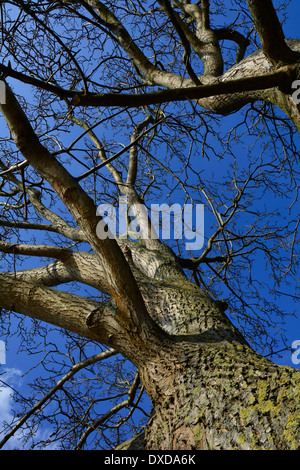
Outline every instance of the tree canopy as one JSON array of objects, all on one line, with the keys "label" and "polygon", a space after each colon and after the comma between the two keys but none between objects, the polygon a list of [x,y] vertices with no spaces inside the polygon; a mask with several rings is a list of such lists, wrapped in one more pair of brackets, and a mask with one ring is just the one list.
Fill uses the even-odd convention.
[{"label": "tree canopy", "polygon": [[[279,351],[290,347],[284,331],[287,318],[293,315],[299,295],[299,107],[293,96],[293,83],[299,78],[300,40],[284,36],[284,23],[288,2],[265,0],[157,1],[14,1],[1,1],[0,78],[6,85],[6,101],[0,104],[0,167],[1,337],[8,347],[14,336],[28,356],[28,384],[25,395],[14,393],[14,415],[8,415],[3,426],[3,445],[18,435],[24,448],[113,448],[144,427],[152,410],[135,363],[135,353],[142,343],[144,329],[160,337],[148,315],[142,291],[143,276],[159,275],[175,282],[185,276],[214,300],[255,351],[271,358]],[[182,237],[170,236],[143,240],[140,236],[144,219],[136,216],[140,228],[130,224],[137,231],[130,236],[100,239],[99,227],[101,207],[120,209],[120,202],[150,209],[153,204],[166,211],[176,202],[183,211],[191,206],[194,220]],[[187,245],[197,231],[196,207],[204,207],[204,244]],[[101,334],[90,327],[101,310]],[[9,368],[3,370],[3,383],[9,382]],[[165,318],[162,330],[172,331]],[[115,334],[117,323],[123,333]]]}]

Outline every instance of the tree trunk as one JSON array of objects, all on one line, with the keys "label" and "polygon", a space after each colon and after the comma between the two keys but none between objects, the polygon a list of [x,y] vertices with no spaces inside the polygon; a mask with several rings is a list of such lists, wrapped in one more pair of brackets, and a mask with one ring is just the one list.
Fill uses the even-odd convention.
[{"label": "tree trunk", "polygon": [[[287,367],[275,365],[252,350],[238,330],[234,327],[225,314],[226,304],[211,298],[192,282],[188,280],[166,247],[164,251],[151,251],[132,242],[126,241],[131,247],[131,267],[151,320],[144,328],[132,330],[125,320],[120,324],[118,318],[118,305],[108,302],[101,306],[96,302],[28,282],[26,277],[36,274],[35,280],[51,283],[57,275],[67,281],[70,274],[76,279],[84,278],[85,282],[95,287],[104,274],[96,256],[88,253],[71,254],[64,249],[61,256],[65,264],[65,271],[60,268],[60,261],[48,266],[47,272],[42,268],[12,275],[1,275],[0,294],[3,308],[11,309],[65,327],[91,339],[98,340],[119,351],[137,366],[142,383],[152,402],[154,412],[147,425],[144,434],[121,445],[118,449],[174,450],[229,449],[270,449],[279,450],[300,448],[300,371]],[[21,251],[22,247],[16,245],[14,249]]]},{"label": "tree trunk", "polygon": [[201,342],[197,343],[181,341],[172,348],[173,359],[165,360],[166,354],[159,354],[158,359],[145,365],[142,369],[143,382],[153,402],[155,413],[147,425],[145,435],[145,448],[151,450],[157,449],[166,450],[291,450],[300,448],[299,422],[300,372],[287,367],[279,367],[256,354],[249,348],[238,344]]},{"label": "tree trunk", "polygon": [[[67,250],[42,247],[44,255],[56,259],[52,266],[23,273],[1,274],[0,293],[1,307],[54,324],[114,348],[135,364],[139,371],[142,383],[152,402],[154,412],[146,427],[144,440],[139,435],[138,444],[149,450],[245,449],[300,449],[300,371],[275,365],[255,353],[225,315],[226,305],[213,299],[186,278],[174,255],[157,240],[149,240],[145,246],[126,241],[130,248],[124,252],[124,242],[111,239],[101,240],[97,235],[98,219],[93,201],[50,151],[42,145],[11,89],[7,85],[6,102],[0,108],[17,147],[29,164],[51,185],[74,218],[77,226],[95,253],[73,253]],[[285,89],[270,88],[266,90],[234,91],[226,95],[208,95],[201,98],[193,97],[203,107],[219,114],[226,114],[240,108],[250,102],[260,100],[276,104],[291,118],[296,127],[300,129],[299,109]],[[193,82],[156,69],[145,58],[113,15],[106,15],[107,7],[92,0],[86,3],[95,8],[109,29],[119,34],[118,41],[140,71],[154,84],[187,93]],[[205,76],[208,84],[213,85],[236,79],[275,72],[273,67],[261,50],[242,61],[220,77],[215,77],[209,64]],[[72,279],[89,285],[111,296],[109,301],[101,303],[49,288]],[[39,248],[3,242],[0,250],[15,254],[42,255]],[[101,95],[83,95],[77,98],[77,105],[100,106]],[[125,186],[134,182],[136,169],[135,157],[131,151],[130,177]],[[295,51],[300,49],[299,41],[290,43]],[[132,196],[122,183],[120,186],[124,195]],[[212,40],[208,46],[218,52]],[[117,101],[125,95],[115,94]],[[136,445],[131,441],[124,449]],[[208,48],[202,53],[207,56]]]},{"label": "tree trunk", "polygon": [[177,278],[173,281],[157,280],[145,283],[142,291],[151,316],[170,336],[152,343],[151,353],[144,356],[136,355],[135,362],[139,369],[142,382],[152,402],[154,412],[146,427],[143,440],[141,436],[124,444],[120,449],[144,448],[148,450],[242,450],[267,449],[271,450],[300,449],[300,371],[287,367],[275,365],[252,350],[241,335],[230,322],[224,312],[223,304],[208,298],[198,287],[186,280]]}]

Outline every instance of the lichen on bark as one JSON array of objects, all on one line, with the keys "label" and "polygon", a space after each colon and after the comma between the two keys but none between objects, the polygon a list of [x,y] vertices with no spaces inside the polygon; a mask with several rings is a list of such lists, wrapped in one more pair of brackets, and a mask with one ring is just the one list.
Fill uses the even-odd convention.
[{"label": "lichen on bark", "polygon": [[202,344],[197,347],[183,347],[181,356],[186,358],[181,362],[177,362],[174,373],[164,385],[165,389],[158,383],[154,399],[156,412],[146,428],[146,449],[180,449],[185,440],[186,449],[255,450],[295,450],[300,448],[300,411],[299,407],[300,389],[300,372],[288,367],[278,367],[255,353],[246,346],[217,344]]}]

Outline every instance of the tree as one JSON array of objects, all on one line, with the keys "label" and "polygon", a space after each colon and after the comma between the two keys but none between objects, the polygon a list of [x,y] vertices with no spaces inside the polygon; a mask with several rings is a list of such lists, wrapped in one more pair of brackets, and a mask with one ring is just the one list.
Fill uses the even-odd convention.
[{"label": "tree", "polygon": [[[0,297],[4,327],[8,333],[15,323],[26,341],[22,318],[33,318],[34,331],[52,345],[50,324],[63,331],[72,368],[55,386],[29,408],[18,423],[14,422],[3,443],[23,425],[34,426],[40,417],[46,416],[63,448],[83,448],[92,436],[97,448],[114,447],[125,437],[122,429],[138,406],[144,390],[151,401],[152,411],[143,432],[118,448],[173,449],[299,449],[299,370],[274,364],[266,356],[274,354],[284,338],[275,334],[286,313],[280,292],[298,298],[298,170],[297,133],[300,129],[299,107],[293,93],[299,77],[299,40],[286,40],[281,22],[286,4],[281,0],[276,11],[271,0],[256,0],[224,2],[203,0],[198,2],[159,0],[155,2],[90,0],[27,2],[18,0],[1,2],[2,33],[0,70],[6,89],[6,101],[0,107],[3,118],[1,149],[1,196],[7,200],[2,204],[0,249],[7,264],[1,274]],[[117,356],[94,386],[113,373],[124,378],[109,385],[114,408],[96,417],[99,396],[92,385],[97,363]],[[161,237],[156,210],[170,211],[185,224],[184,237]],[[191,211],[205,204],[205,243],[192,245],[192,236],[201,243],[202,235],[193,230]],[[50,380],[65,371],[66,361],[59,358]],[[91,367],[81,381],[65,383],[78,371]],[[108,421],[125,407],[131,407],[127,416]],[[52,399],[53,412],[41,413],[45,402]],[[87,357],[90,345],[101,347],[93,357]],[[22,261],[39,264],[22,269]],[[38,382],[33,390],[43,390],[44,382]],[[71,354],[76,344],[78,364]],[[78,388],[87,399],[79,402]],[[57,345],[51,353],[62,355]],[[130,232],[124,234],[124,219]],[[42,363],[51,372],[47,358]],[[118,223],[118,232],[110,222]],[[56,399],[57,390],[64,392]]]}]

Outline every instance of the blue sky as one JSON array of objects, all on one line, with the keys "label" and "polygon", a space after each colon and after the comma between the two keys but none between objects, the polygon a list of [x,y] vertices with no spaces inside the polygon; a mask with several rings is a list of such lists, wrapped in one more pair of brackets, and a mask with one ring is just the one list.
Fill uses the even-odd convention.
[{"label": "blue sky", "polygon": [[[20,393],[26,393],[26,383],[30,378],[34,376],[34,371],[23,378],[23,374],[36,362],[35,356],[31,356],[28,352],[18,352],[19,343],[13,339],[6,346],[6,364],[0,364],[0,373],[4,373],[0,378]],[[284,30],[286,37],[295,38],[299,36],[300,0],[292,0],[288,9],[288,20],[284,26]],[[287,319],[286,329],[286,333],[290,344],[300,339],[300,315],[298,303],[290,298],[286,298],[286,302],[296,310],[296,317]],[[4,386],[2,388],[0,383],[0,433],[1,431],[1,424],[5,419],[9,419],[12,415],[11,409],[13,406],[13,391]],[[292,359],[296,360],[300,359],[300,355],[295,354],[293,358],[290,351],[285,351],[280,354],[280,357],[273,357],[275,363],[287,365],[293,367],[300,368],[300,364],[293,364]],[[16,437],[9,443],[7,448],[13,448],[18,447],[18,441]],[[40,432],[47,434],[47,429]]]},{"label": "blue sky", "polygon": [[[299,28],[300,8],[300,4],[299,0],[292,0],[288,8],[288,19],[283,27],[286,38],[299,38]],[[296,318],[289,318],[287,321],[286,330],[291,346],[294,341],[300,340],[300,318],[299,301],[294,301],[290,299],[290,301],[294,306],[296,313]],[[297,368],[300,368],[300,354],[295,353],[292,358],[290,351],[286,351],[281,353],[281,357],[277,358],[272,358],[275,363],[286,365]],[[291,359],[299,361],[299,364],[294,364]],[[297,350],[298,352],[298,345]]]},{"label": "blue sky", "polygon": [[288,14],[288,18],[284,26],[284,32],[286,36],[287,37],[292,39],[294,38],[298,38],[299,36],[299,22],[300,8],[300,4],[298,0],[292,0],[287,10]]}]

